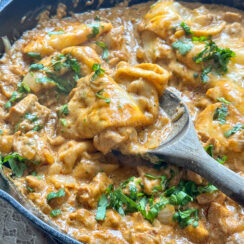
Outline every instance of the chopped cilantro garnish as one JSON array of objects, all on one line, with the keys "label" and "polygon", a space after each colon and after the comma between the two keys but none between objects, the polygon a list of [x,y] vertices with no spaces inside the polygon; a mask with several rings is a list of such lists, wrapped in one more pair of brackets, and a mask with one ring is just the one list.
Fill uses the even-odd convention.
[{"label": "chopped cilantro garnish", "polygon": [[93,64],[92,69],[95,73],[93,75],[91,79],[91,81],[94,81],[97,77],[102,76],[104,75],[105,71],[106,70],[102,69],[100,64]]},{"label": "chopped cilantro garnish", "polygon": [[173,48],[178,50],[180,54],[184,56],[185,55],[192,49],[192,44],[189,42],[184,42],[180,40],[179,41],[173,42],[172,45]]},{"label": "chopped cilantro garnish", "polygon": [[186,35],[190,35],[193,34],[193,33],[190,28],[186,23],[182,22],[180,25],[184,31]]},{"label": "chopped cilantro garnish", "polygon": [[104,60],[108,61],[108,53],[109,55],[107,45],[103,42],[97,41],[96,44],[97,45],[102,48],[103,52],[102,57]]},{"label": "chopped cilantro garnish", "polygon": [[33,129],[33,131],[41,131],[39,130],[43,129],[43,125],[39,124],[35,125],[35,127]]},{"label": "chopped cilantro garnish", "polygon": [[221,157],[219,155],[216,160],[221,164],[224,164],[226,162],[227,158],[227,156],[225,155]]},{"label": "chopped cilantro garnish", "polygon": [[207,76],[211,71],[215,71],[219,74],[225,74],[228,70],[227,66],[231,58],[236,56],[235,52],[232,51],[228,48],[220,48],[216,45],[217,44],[210,39],[206,41],[206,43],[205,48],[195,56],[194,55],[193,60],[198,64],[203,63],[203,73],[201,77],[203,82],[207,82]]},{"label": "chopped cilantro garnish", "polygon": [[34,189],[28,186],[27,185],[27,190],[30,192],[34,192]]},{"label": "chopped cilantro garnish", "polygon": [[221,104],[221,107],[217,107],[214,113],[213,118],[214,120],[218,120],[221,125],[225,124],[226,122],[226,118],[228,114],[228,106],[227,108],[225,104]]},{"label": "chopped cilantro garnish", "polygon": [[63,126],[67,126],[67,121],[64,119],[60,119],[60,121]]},{"label": "chopped cilantro garnish", "polygon": [[224,134],[225,137],[228,138],[232,135],[239,131],[239,130],[244,129],[244,125],[243,125],[239,123],[238,123],[235,125],[234,126],[231,130],[226,131]]},{"label": "chopped cilantro garnish", "polygon": [[174,214],[173,219],[174,221],[179,223],[179,224],[182,229],[191,224],[195,227],[199,226],[198,225],[198,219],[199,221],[198,213],[198,209],[193,208],[191,209],[187,209],[183,211],[179,210]]},{"label": "chopped cilantro garnish", "polygon": [[47,195],[47,201],[49,202],[51,200],[55,198],[64,197],[65,195],[65,190],[63,189],[61,189],[57,192],[52,192]]},{"label": "chopped cilantro garnish", "polygon": [[100,21],[100,17],[98,16],[97,16],[93,19],[96,21]]},{"label": "chopped cilantro garnish", "polygon": [[205,148],[205,150],[211,157],[213,157],[213,154],[214,146],[215,145],[211,144],[209,145]]},{"label": "chopped cilantro garnish", "polygon": [[105,101],[108,105],[111,101],[111,99],[105,97],[101,94],[104,92],[104,89],[101,90],[96,93],[96,96],[101,99],[105,100]]},{"label": "chopped cilantro garnish", "polygon": [[40,53],[30,52],[26,54],[28,55],[28,56],[35,59],[40,60],[41,58],[41,57]]},{"label": "chopped cilantro garnish", "polygon": [[[198,195],[206,192],[211,193],[217,190],[217,188],[210,184],[206,186],[198,186],[193,181],[181,180],[178,185],[167,189],[160,187],[157,191],[150,194],[144,192],[143,186],[140,183],[137,188],[134,181],[135,177],[130,177],[129,179],[121,183],[120,187],[115,190],[113,185],[109,186],[104,194],[99,198],[96,220],[104,220],[106,217],[106,211],[109,207],[115,209],[119,214],[124,215],[128,213],[139,212],[142,214],[145,219],[152,223],[162,209],[168,204],[174,205],[177,211],[173,219],[178,222],[182,228],[190,224],[196,227],[198,219],[198,214],[196,210],[186,211],[186,212],[182,210],[186,204],[195,200]],[[171,171],[171,176],[167,178],[165,175],[157,176],[149,174],[144,174],[145,177],[153,180],[160,179],[160,185],[165,182],[169,182],[174,174]]]},{"label": "chopped cilantro garnish", "polygon": [[42,78],[38,78],[37,77],[36,82],[39,83],[45,84],[50,82],[51,83],[55,82],[50,78],[46,77],[40,77]]},{"label": "chopped cilantro garnish", "polygon": [[26,113],[24,117],[28,120],[32,122],[34,122],[38,120],[38,117],[36,115],[28,113]]},{"label": "chopped cilantro garnish", "polygon": [[50,216],[53,217],[58,217],[56,216],[61,215],[62,211],[61,213],[61,210],[57,209],[55,209],[51,211]]},{"label": "chopped cilantro garnish", "polygon": [[104,220],[106,215],[106,210],[109,204],[109,202],[107,197],[104,193],[100,198],[98,203],[98,207],[96,215],[96,220]]},{"label": "chopped cilantro garnish", "polygon": [[18,93],[15,91],[14,91],[11,96],[11,97],[7,102],[6,104],[5,102],[5,109],[8,109],[13,105],[11,104],[18,100]]},{"label": "chopped cilantro garnish", "polygon": [[35,64],[36,63],[30,65],[30,70],[32,71],[41,70],[45,67],[44,66],[43,64],[37,64],[39,63]]},{"label": "chopped cilantro garnish", "polygon": [[228,101],[223,97],[218,97],[217,100],[218,101],[222,103],[227,105],[231,103]]},{"label": "chopped cilantro garnish", "polygon": [[19,82],[17,86],[18,88],[18,92],[21,93],[28,93],[32,90],[29,88],[29,86],[22,82],[20,82],[20,84]]},{"label": "chopped cilantro garnish", "polygon": [[58,116],[60,117],[63,113],[66,117],[69,113],[68,104],[66,104],[62,106],[61,107],[58,112]]},{"label": "chopped cilantro garnish", "polygon": [[5,164],[9,166],[11,169],[13,173],[16,177],[22,177],[23,174],[26,168],[26,164],[25,164],[28,160],[24,158],[17,153],[16,152],[8,155],[3,158],[1,158],[1,164]]},{"label": "chopped cilantro garnish", "polygon": [[120,184],[120,186],[122,189],[126,188],[126,187],[130,181],[131,182],[134,181],[135,177],[133,176],[131,177]]},{"label": "chopped cilantro garnish", "polygon": [[99,23],[94,23],[89,26],[92,28],[92,33],[88,34],[87,37],[88,38],[92,38],[96,37],[99,33],[99,29],[100,25]]}]

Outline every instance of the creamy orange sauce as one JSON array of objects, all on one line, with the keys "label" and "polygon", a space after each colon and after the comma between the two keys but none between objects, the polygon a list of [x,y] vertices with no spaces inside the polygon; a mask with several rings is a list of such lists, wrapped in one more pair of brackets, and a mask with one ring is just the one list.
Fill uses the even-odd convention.
[{"label": "creamy orange sauce", "polygon": [[[221,6],[180,3],[169,1],[160,1],[155,4],[149,3],[136,5],[129,7],[122,5],[109,9],[98,10],[63,18],[65,11],[63,5],[54,18],[43,17],[36,28],[25,33],[0,60],[0,130],[0,151],[3,157],[15,152],[24,158],[25,169],[18,178],[15,172],[4,168],[5,173],[12,176],[16,185],[25,197],[62,231],[85,243],[242,243],[244,236],[244,223],[243,208],[218,191],[200,192],[183,206],[172,203],[172,199],[161,207],[152,221],[147,220],[140,210],[129,212],[123,215],[111,207],[107,207],[105,219],[98,220],[98,203],[111,184],[116,188],[127,179],[134,177],[122,190],[123,194],[130,197],[130,184],[146,198],[153,196],[153,204],[161,202],[161,197],[169,198],[164,191],[173,186],[179,186],[180,179],[201,188],[208,185],[206,180],[192,172],[171,166],[156,169],[145,166],[136,167],[136,163],[129,160],[118,158],[111,153],[111,149],[118,149],[125,153],[132,153],[156,147],[167,138],[171,129],[171,122],[165,113],[160,109],[158,100],[166,87],[179,95],[188,106],[200,139],[204,147],[212,149],[213,157],[223,159],[225,166],[243,175],[244,171],[244,131],[241,127],[229,136],[225,134],[237,125],[244,125],[244,99],[243,74],[244,70],[243,55],[244,50],[243,13],[237,10]],[[231,58],[227,66],[229,71],[220,74],[213,71],[208,74],[206,84],[201,81],[202,65],[194,62],[193,57],[205,48],[205,42],[191,40],[181,27],[181,23],[186,23],[197,37],[212,35],[212,39],[220,48],[229,48],[237,54]],[[197,209],[198,214],[197,225],[189,223],[181,229],[180,222],[175,220],[175,214],[188,209]],[[187,44],[189,49],[184,55],[172,44],[181,41]],[[222,122],[215,112],[225,106],[227,111]],[[58,192],[62,195],[50,198],[50,194]],[[162,175],[168,180],[161,184]],[[17,87],[21,81],[22,89]],[[147,202],[147,211],[151,208]]]}]

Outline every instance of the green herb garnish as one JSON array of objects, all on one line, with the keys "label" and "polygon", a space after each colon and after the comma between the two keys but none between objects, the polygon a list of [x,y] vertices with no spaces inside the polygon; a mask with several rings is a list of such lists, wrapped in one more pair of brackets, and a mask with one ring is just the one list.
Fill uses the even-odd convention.
[{"label": "green herb garnish", "polygon": [[193,208],[191,209],[187,209],[183,211],[179,210],[174,214],[173,219],[174,221],[179,223],[179,224],[182,229],[189,225],[193,224],[193,227],[197,227],[198,225],[198,219],[199,221],[198,213],[198,209]]},{"label": "green herb garnish", "polygon": [[193,34],[193,33],[190,28],[186,23],[182,22],[180,25],[184,31],[186,35],[190,35]]},{"label": "green herb garnish", "polygon": [[68,104],[66,104],[62,106],[61,107],[58,112],[58,116],[60,117],[63,113],[66,117],[69,113]]},{"label": "green herb garnish", "polygon": [[106,216],[106,210],[109,204],[109,202],[107,197],[104,193],[100,198],[98,203],[98,207],[96,215],[96,220],[104,220]]},{"label": "green herb garnish", "polygon": [[60,121],[63,126],[67,126],[67,121],[64,119],[60,119]]},{"label": "green herb garnish", "polygon": [[218,101],[222,103],[227,105],[231,103],[228,101],[223,97],[218,97],[217,100]]},{"label": "green herb garnish", "polygon": [[25,164],[28,160],[25,158],[24,158],[17,153],[16,152],[8,155],[3,158],[1,158],[1,164],[8,164],[11,169],[13,173],[16,177],[22,177],[23,174],[26,168],[26,164]]},{"label": "green herb garnish", "polygon": [[192,44],[189,42],[184,42],[180,40],[179,41],[173,42],[172,45],[173,48],[178,50],[180,54],[184,56],[185,55],[192,49]]},{"label": "green herb garnish", "polygon": [[96,96],[101,99],[105,100],[105,101],[108,105],[111,101],[111,99],[105,97],[101,94],[104,92],[104,89],[101,90],[96,93]]},{"label": "green herb garnish", "polygon": [[232,135],[239,131],[239,130],[244,129],[244,125],[243,125],[239,123],[235,125],[234,126],[231,130],[226,131],[224,134],[225,137],[228,138]]},{"label": "green herb garnish", "polygon": [[206,41],[206,43],[205,48],[195,56],[193,58],[194,61],[198,64],[202,63],[203,65],[202,73],[201,78],[203,82],[207,82],[207,75],[212,71],[214,71],[221,75],[227,73],[228,69],[227,66],[231,58],[236,56],[235,52],[232,51],[228,48],[220,48],[216,45],[217,44],[210,39]]},{"label": "green herb garnish", "polygon": [[50,216],[53,217],[58,217],[56,216],[61,215],[62,211],[61,213],[61,210],[57,209],[55,209],[51,211]]},{"label": "green herb garnish", "polygon": [[215,145],[211,144],[209,145],[205,148],[205,150],[211,157],[213,157],[213,154],[214,146]]},{"label": "green herb garnish", "polygon": [[40,60],[41,58],[41,57],[40,53],[30,52],[26,54],[28,55],[28,56],[35,59]]},{"label": "green herb garnish", "polygon": [[104,42],[96,41],[96,45],[97,45],[102,48],[103,52],[102,54],[102,58],[107,61],[108,61],[108,55],[109,55],[107,46]]},{"label": "green herb garnish", "polygon": [[88,34],[87,37],[88,38],[92,38],[96,37],[99,33],[99,29],[100,25],[99,23],[94,23],[89,26],[92,28],[92,33]]},{"label": "green herb garnish", "polygon": [[43,64],[37,64],[39,63],[35,64],[31,64],[30,66],[30,70],[33,71],[41,70],[45,67],[44,66]]},{"label": "green herb garnish", "polygon": [[52,192],[47,195],[47,201],[49,202],[51,200],[55,198],[64,197],[65,195],[65,190],[63,189],[61,189],[57,192]]},{"label": "green herb garnish", "polygon": [[227,108],[225,104],[222,104],[221,107],[216,108],[216,109],[213,116],[213,120],[215,120],[220,121],[218,122],[222,125],[226,123],[226,118],[228,114],[228,106]]},{"label": "green herb garnish", "polygon": [[97,77],[102,76],[104,75],[105,71],[106,70],[102,69],[100,64],[93,64],[92,69],[95,73],[93,75],[91,79],[91,81],[94,81]]},{"label": "green herb garnish", "polygon": [[33,129],[33,131],[41,131],[39,130],[43,129],[43,125],[39,124],[35,125],[35,127]]},{"label": "green herb garnish", "polygon": [[24,117],[28,120],[32,122],[34,122],[38,120],[38,117],[36,115],[28,113],[26,113]]}]

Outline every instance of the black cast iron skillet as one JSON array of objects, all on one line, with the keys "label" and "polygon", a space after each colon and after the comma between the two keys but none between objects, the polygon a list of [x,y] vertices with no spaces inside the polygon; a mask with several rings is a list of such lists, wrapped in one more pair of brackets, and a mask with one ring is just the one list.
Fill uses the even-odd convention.
[{"label": "black cast iron skillet", "polygon": [[[62,3],[66,4],[68,12],[71,11],[79,13],[100,8],[105,8],[114,6],[117,3],[122,1],[120,0],[105,0],[102,4],[98,6],[98,0],[95,0],[92,4],[86,5],[86,1],[84,0],[79,1],[78,5],[74,8],[73,4],[74,0],[0,0],[0,36],[7,36],[12,43],[21,36],[24,31],[35,27],[37,23],[36,16],[43,11],[49,9],[52,15],[55,13],[58,3]],[[24,216],[39,228],[63,244],[77,244],[81,243],[69,236],[64,234],[58,230],[59,229],[49,221],[26,200],[25,198],[20,195],[12,183],[5,177],[0,170],[0,197],[8,202]],[[240,9],[244,10],[244,0],[203,0],[199,2],[210,4],[212,3],[219,4],[223,4]],[[129,5],[144,2],[145,0],[132,0]],[[4,51],[4,47],[2,42],[0,42],[0,57]],[[188,0],[188,2],[194,2],[194,0],[192,1]],[[26,16],[23,22],[23,16]],[[51,243],[55,243],[54,239]]]}]

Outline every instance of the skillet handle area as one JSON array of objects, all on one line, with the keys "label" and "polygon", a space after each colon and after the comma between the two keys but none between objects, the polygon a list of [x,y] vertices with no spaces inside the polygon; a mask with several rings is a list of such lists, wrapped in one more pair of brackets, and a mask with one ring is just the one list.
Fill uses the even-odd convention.
[{"label": "skillet handle area", "polygon": [[189,119],[189,123],[185,131],[181,137],[177,139],[165,144],[154,150],[152,150],[148,153],[147,158],[152,158],[154,162],[156,158],[161,159],[169,163],[182,167],[186,168],[200,175],[206,179],[224,193],[232,199],[237,202],[244,207],[244,178],[239,175],[238,174],[219,163],[206,153],[198,139],[192,122]]}]

